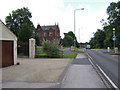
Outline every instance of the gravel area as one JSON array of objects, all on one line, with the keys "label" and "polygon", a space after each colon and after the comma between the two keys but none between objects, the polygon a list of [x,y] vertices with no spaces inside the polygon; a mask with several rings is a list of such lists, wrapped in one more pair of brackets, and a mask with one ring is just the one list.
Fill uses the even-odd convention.
[{"label": "gravel area", "polygon": [[2,80],[5,81],[17,81],[32,82],[56,82],[58,81],[60,76],[68,64],[72,59],[43,59],[45,58],[41,59],[34,59],[22,58],[18,58],[18,60],[20,63],[20,65],[16,65],[5,68],[2,69]]}]

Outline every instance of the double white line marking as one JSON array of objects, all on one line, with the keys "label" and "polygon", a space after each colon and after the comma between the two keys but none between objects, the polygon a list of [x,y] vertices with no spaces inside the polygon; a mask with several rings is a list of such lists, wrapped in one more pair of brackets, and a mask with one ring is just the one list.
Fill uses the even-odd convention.
[{"label": "double white line marking", "polygon": [[[100,66],[95,63],[96,65],[103,74],[108,80],[111,84],[116,90],[120,90],[118,88],[113,82],[107,75],[100,67]],[[94,63],[94,61],[91,56],[87,53],[87,54],[89,58],[88,58],[91,64],[94,66],[93,61]]]}]

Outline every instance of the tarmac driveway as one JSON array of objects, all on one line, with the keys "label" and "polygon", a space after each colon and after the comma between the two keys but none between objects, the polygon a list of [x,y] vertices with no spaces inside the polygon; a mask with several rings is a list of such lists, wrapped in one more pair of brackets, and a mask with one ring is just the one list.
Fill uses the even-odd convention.
[{"label": "tarmac driveway", "polygon": [[3,83],[5,81],[17,81],[32,82],[56,82],[58,81],[60,76],[68,64],[71,59],[34,59],[22,58],[18,58],[18,60],[20,63],[20,65],[15,65],[10,67],[4,68],[2,70],[2,79]]}]

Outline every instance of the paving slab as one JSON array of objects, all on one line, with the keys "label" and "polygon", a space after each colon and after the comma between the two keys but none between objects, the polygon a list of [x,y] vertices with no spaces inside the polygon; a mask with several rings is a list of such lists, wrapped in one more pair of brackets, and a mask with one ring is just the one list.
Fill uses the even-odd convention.
[{"label": "paving slab", "polygon": [[91,65],[72,65],[69,70],[67,74],[62,83],[61,89],[62,88],[106,88],[102,81],[96,72]]},{"label": "paving slab", "polygon": [[58,88],[59,87],[59,83],[37,83],[33,82],[35,83],[27,82],[4,82],[3,86],[1,87],[6,88]]},{"label": "paving slab", "polygon": [[106,88],[103,82],[100,77],[92,66],[87,57],[85,54],[78,54],[76,60],[75,58],[71,64],[70,68],[69,68],[67,73],[64,78],[61,85],[61,88]]},{"label": "paving slab", "polygon": [[87,58],[86,54],[84,53],[82,54],[78,54],[76,58],[76,59],[81,58]]}]

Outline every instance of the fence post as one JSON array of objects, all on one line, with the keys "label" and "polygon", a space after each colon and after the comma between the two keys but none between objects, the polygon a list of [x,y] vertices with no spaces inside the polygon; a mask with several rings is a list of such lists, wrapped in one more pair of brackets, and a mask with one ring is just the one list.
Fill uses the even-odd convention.
[{"label": "fence post", "polygon": [[35,56],[35,40],[36,39],[32,38],[30,39],[29,40],[29,58],[34,58]]}]

